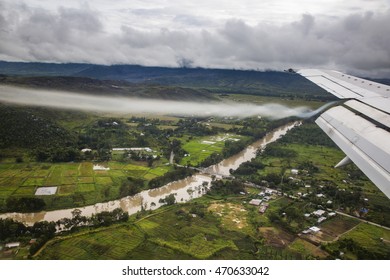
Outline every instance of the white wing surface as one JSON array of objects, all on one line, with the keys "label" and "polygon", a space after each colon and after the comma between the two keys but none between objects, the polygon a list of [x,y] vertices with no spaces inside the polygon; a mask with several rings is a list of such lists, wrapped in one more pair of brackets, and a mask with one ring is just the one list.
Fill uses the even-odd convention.
[{"label": "white wing surface", "polygon": [[325,132],[343,151],[370,179],[374,184],[390,198],[390,86],[363,79],[335,71],[312,69],[304,69],[296,72],[339,98],[350,100],[343,104],[332,108],[324,112],[316,121],[316,122]]}]

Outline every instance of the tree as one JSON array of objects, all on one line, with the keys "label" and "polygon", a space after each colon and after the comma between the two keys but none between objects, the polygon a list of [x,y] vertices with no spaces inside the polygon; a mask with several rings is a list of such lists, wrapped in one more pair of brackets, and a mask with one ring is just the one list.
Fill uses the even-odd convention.
[{"label": "tree", "polygon": [[39,198],[31,197],[23,197],[19,198],[13,197],[9,197],[6,202],[6,207],[7,211],[18,212],[36,212],[42,210],[46,205],[43,199]]},{"label": "tree", "polygon": [[161,200],[158,202],[162,203],[166,203],[168,205],[172,205],[176,203],[175,193],[174,195],[173,193],[168,195],[163,199],[159,199]]}]

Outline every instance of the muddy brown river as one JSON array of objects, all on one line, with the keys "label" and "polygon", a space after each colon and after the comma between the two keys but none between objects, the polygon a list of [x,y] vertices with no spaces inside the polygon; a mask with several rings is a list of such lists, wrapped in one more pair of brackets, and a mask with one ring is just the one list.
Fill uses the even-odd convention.
[{"label": "muddy brown river", "polygon": [[[212,179],[210,174],[215,174],[217,179],[221,176],[230,176],[230,169],[236,170],[243,162],[248,161],[255,157],[258,149],[262,149],[268,144],[273,142],[282,136],[286,134],[288,130],[300,124],[298,121],[278,128],[271,132],[261,139],[251,144],[241,152],[224,160],[219,163],[206,168],[205,173],[199,173],[181,180],[172,182],[162,187],[155,189],[142,191],[139,194],[108,202],[96,204],[84,207],[77,207],[82,211],[82,215],[87,216],[104,211],[111,211],[119,207],[131,215],[141,210],[141,204],[146,209],[156,209],[163,205],[159,200],[174,192],[177,203],[188,201],[201,196],[205,194]],[[50,221],[56,221],[65,218],[72,218],[72,211],[77,208],[49,211],[44,211],[33,213],[9,213],[1,214],[0,218],[10,218],[24,223],[30,225],[43,220]]]}]

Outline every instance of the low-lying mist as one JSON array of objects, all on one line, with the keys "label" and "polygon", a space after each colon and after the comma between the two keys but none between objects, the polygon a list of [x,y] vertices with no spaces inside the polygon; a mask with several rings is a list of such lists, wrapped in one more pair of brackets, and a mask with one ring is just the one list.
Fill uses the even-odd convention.
[{"label": "low-lying mist", "polygon": [[77,110],[99,112],[130,113],[138,114],[139,113],[163,115],[200,116],[243,117],[258,116],[267,117],[273,119],[278,119],[286,117],[295,116],[306,118],[314,115],[323,109],[324,106],[314,111],[310,110],[306,107],[289,108],[289,107],[277,104],[267,104],[261,105],[241,103],[207,102],[189,102],[166,100],[129,98],[114,96],[98,96],[61,91],[43,90],[30,89],[7,86],[0,86],[0,102],[32,106],[37,106]]}]

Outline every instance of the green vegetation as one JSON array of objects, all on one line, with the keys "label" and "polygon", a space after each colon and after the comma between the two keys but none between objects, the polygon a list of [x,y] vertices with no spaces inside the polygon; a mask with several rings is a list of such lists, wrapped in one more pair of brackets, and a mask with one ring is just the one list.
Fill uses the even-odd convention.
[{"label": "green vegetation", "polygon": [[[188,68],[145,67],[133,65],[117,65],[107,66],[84,64],[20,63],[0,62],[0,73],[10,75],[1,77],[0,82],[8,84],[13,84],[80,91],[80,88],[87,92],[112,92],[119,95],[183,100],[188,99],[210,99],[210,93],[223,95],[231,93],[281,97],[285,99],[328,100],[333,98],[299,75],[292,75],[288,73],[271,71],[263,72],[256,71]],[[23,77],[29,75],[33,77]]]},{"label": "green vegetation", "polygon": [[[65,233],[53,239],[44,248],[35,258],[42,259],[174,259],[178,257],[182,259],[261,259],[265,257],[275,259],[323,259],[331,257],[341,257],[335,255],[336,249],[342,247],[346,240],[354,240],[365,253],[372,244],[376,244],[377,258],[385,258],[390,251],[387,245],[383,246],[389,237],[389,231],[348,218],[338,217],[330,220],[323,226],[324,234],[323,238],[331,237],[329,241],[322,240],[323,246],[315,245],[314,241],[304,236],[298,237],[271,220],[271,212],[280,207],[290,207],[293,200],[281,198],[270,202],[270,212],[260,216],[255,207],[244,203],[249,197],[231,195],[228,201],[216,200],[217,197],[210,195],[185,204],[176,204],[158,209],[151,214],[146,213],[138,219],[131,218],[128,222],[96,231],[86,230],[70,234]],[[256,217],[263,218],[260,226],[252,220]],[[372,255],[359,255],[358,259],[372,257]],[[352,255],[345,250],[344,258],[348,258]]]},{"label": "green vegetation", "polygon": [[[50,210],[83,206],[116,199],[124,196],[131,195],[148,188],[155,188],[193,174],[190,169],[176,169],[168,163],[173,153],[173,161],[183,165],[208,166],[238,152],[258,137],[264,135],[267,130],[280,125],[281,121],[251,119],[192,118],[164,117],[160,118],[140,116],[98,116],[93,114],[50,109],[21,107],[17,106],[2,105],[1,113],[3,118],[0,137],[0,176],[0,212]],[[12,202],[32,199],[41,200],[40,206],[14,208]],[[56,194],[36,197],[35,193],[39,187],[57,187]],[[111,150],[116,147],[125,148],[139,148],[134,150]],[[103,166],[101,170],[93,170],[94,165]]]},{"label": "green vegetation", "polygon": [[[266,185],[276,188],[282,192],[292,196],[299,197],[305,194],[305,199],[315,204],[320,204],[325,208],[342,208],[348,213],[353,214],[357,213],[366,219],[389,226],[390,224],[385,220],[390,210],[388,204],[388,200],[367,178],[364,174],[353,165],[338,169],[333,166],[345,156],[326,135],[314,124],[310,121],[294,129],[281,139],[267,146],[263,152],[258,153],[257,157],[250,162],[242,164],[232,175],[260,185]],[[299,171],[298,175],[292,173],[292,169]],[[331,204],[326,203],[331,200]]]},{"label": "green vegetation", "polygon": [[[0,208],[4,211],[19,211],[24,212],[41,210],[43,208],[23,208],[16,209],[14,204],[15,200],[26,199],[33,199],[43,201],[45,205],[45,209],[51,209],[68,208],[101,202],[115,199],[121,197],[134,194],[146,188],[146,182],[164,174],[172,168],[168,166],[152,167],[147,167],[142,165],[136,164],[117,162],[112,161],[104,165],[110,167],[110,170],[104,171],[93,171],[93,164],[89,162],[75,163],[2,163],[0,171]],[[55,195],[35,196],[36,189],[43,186],[57,186],[57,191]]]},{"label": "green vegetation", "polygon": [[[178,256],[184,259],[209,259],[218,258],[226,252],[229,257],[236,254],[236,258],[250,258],[254,256],[256,248],[254,240],[250,237],[237,231],[231,231],[220,227],[220,222],[216,215],[208,213],[206,206],[202,203],[193,203],[170,206],[157,211],[153,214],[132,223],[125,224],[118,228],[113,227],[94,233],[87,232],[53,239],[36,258],[43,259],[88,259],[92,258],[105,259],[173,259]],[[118,252],[115,256],[112,251]]]},{"label": "green vegetation", "polygon": [[[187,203],[177,204],[175,193],[168,194],[159,202],[166,205],[153,211],[142,205],[141,211],[130,217],[120,209],[84,217],[79,209],[74,209],[72,218],[63,218],[55,223],[42,222],[29,226],[7,219],[0,221],[0,259],[6,259],[307,259],[388,259],[390,255],[390,231],[364,221],[369,221],[389,226],[390,210],[387,198],[353,165],[338,169],[332,167],[345,156],[311,120],[306,120],[302,125],[294,129],[281,139],[258,152],[256,158],[240,166],[230,177],[212,181],[206,195]],[[249,144],[273,129],[296,119],[292,118],[273,121],[257,117],[241,119],[237,118],[123,115],[109,114],[101,115],[60,110],[0,105],[0,211],[32,212],[37,211],[80,207],[136,194],[144,190],[156,188],[193,174],[194,170],[185,166],[206,167],[239,152]],[[107,67],[79,65],[65,65],[67,76],[75,73],[95,78],[116,78],[124,76],[141,83],[131,84],[125,81],[107,81],[81,77],[0,77],[1,84],[83,91],[90,95],[110,92],[114,95],[181,100],[229,100],[260,104],[276,102],[284,105],[317,108],[330,97],[304,83],[295,75],[272,72],[153,68],[155,74],[145,73],[151,69],[135,66],[119,66]],[[54,195],[34,195],[39,187],[58,187]],[[41,65],[35,65],[49,76],[62,71],[60,65],[53,65],[50,71]],[[17,241],[21,243],[17,249],[6,249],[4,244]],[[321,228],[319,234],[308,228],[313,226]],[[134,74],[134,70],[144,71],[144,75]],[[0,67],[14,67],[9,65],[0,62]],[[324,210],[321,215],[314,212]]]}]

